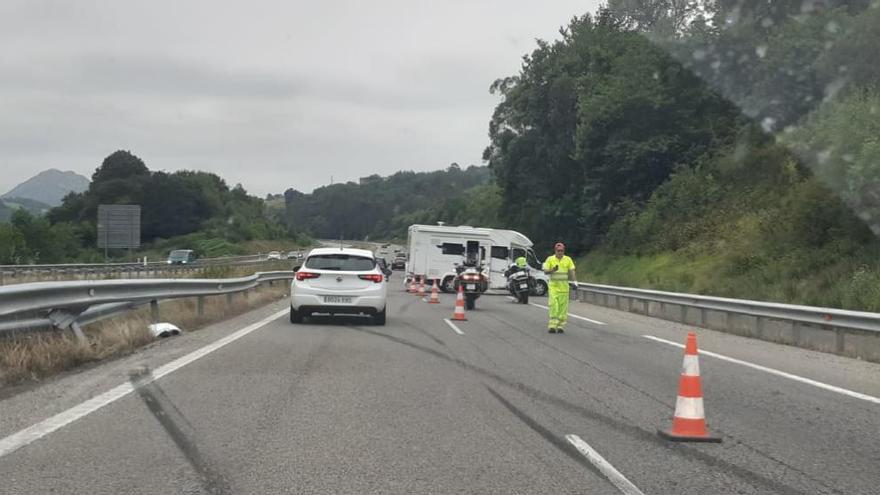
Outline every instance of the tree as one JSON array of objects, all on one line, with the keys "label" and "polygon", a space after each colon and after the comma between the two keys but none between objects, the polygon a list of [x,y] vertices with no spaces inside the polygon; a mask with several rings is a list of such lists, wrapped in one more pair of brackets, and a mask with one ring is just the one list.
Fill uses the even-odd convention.
[{"label": "tree", "polygon": [[688,164],[715,147],[732,141],[741,122],[735,108],[709,90],[701,80],[610,11],[602,9],[595,19],[590,14],[574,20],[562,32],[562,39],[552,44],[538,40],[537,48],[525,59],[519,75],[498,80],[492,88],[503,96],[489,124],[491,145],[483,153],[502,190],[502,218],[505,223],[518,226],[540,242],[549,243],[554,239],[567,239],[575,249],[594,245],[616,217],[617,205],[627,201],[643,202],[679,166]]},{"label": "tree", "polygon": [[98,183],[115,179],[128,179],[135,176],[142,176],[149,175],[149,170],[141,159],[128,151],[118,150],[105,158],[101,165],[92,176],[92,183]]},{"label": "tree", "polygon": [[13,225],[9,223],[0,223],[0,263],[5,264],[21,264],[27,260],[24,260],[26,248],[25,240],[20,231]]}]

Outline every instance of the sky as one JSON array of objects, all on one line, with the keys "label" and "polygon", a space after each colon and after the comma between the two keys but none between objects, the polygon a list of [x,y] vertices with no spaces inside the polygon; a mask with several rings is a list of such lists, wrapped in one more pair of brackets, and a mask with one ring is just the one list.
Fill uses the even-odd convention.
[{"label": "sky", "polygon": [[118,149],[130,150],[154,170],[196,169],[216,172],[230,184],[242,183],[252,194],[280,193],[290,187],[306,192],[327,183],[353,180],[375,173],[387,175],[400,170],[437,170],[452,163],[480,165],[482,152],[488,143],[488,122],[499,97],[487,91],[494,79],[516,74],[526,53],[534,49],[536,37],[551,41],[572,17],[596,11],[599,1],[466,0],[282,1],[73,1],[3,0],[0,9],[0,193],[47,168],[69,169],[90,177],[106,156]]}]

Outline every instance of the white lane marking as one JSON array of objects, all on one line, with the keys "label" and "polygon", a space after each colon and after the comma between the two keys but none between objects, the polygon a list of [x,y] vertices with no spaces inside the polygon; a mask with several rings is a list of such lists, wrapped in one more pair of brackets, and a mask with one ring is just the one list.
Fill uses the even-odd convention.
[{"label": "white lane marking", "polygon": [[465,335],[465,333],[458,328],[450,319],[446,318],[444,320],[454,331],[460,335]]},{"label": "white lane marking", "polygon": [[[708,356],[761,371],[817,387],[826,390],[877,404],[880,404],[880,398],[846,389],[789,373],[727,356],[704,350],[698,350],[699,354]],[[644,338],[666,344],[685,349],[685,345],[675,342],[649,335],[643,335]]]},{"label": "white lane marking", "polygon": [[[4,438],[0,439],[0,458],[43,437],[124,397],[134,391],[134,387],[131,383],[127,382],[31,426]],[[286,314],[289,310],[285,309],[216,341],[164,365],[153,371],[152,377],[143,381],[144,384],[154,381],[177,370],[186,365],[241,338]]]},{"label": "white lane marking", "polygon": [[568,434],[565,438],[570,443],[582,454],[625,495],[644,495],[644,493],[624,476],[588,444],[578,436],[573,434]]},{"label": "white lane marking", "polygon": [[[601,325],[606,325],[606,323],[581,316],[570,313],[568,313],[568,316],[574,318],[589,322],[594,324]],[[529,303],[532,305],[541,308],[549,310],[549,307],[542,305],[534,303]]]}]

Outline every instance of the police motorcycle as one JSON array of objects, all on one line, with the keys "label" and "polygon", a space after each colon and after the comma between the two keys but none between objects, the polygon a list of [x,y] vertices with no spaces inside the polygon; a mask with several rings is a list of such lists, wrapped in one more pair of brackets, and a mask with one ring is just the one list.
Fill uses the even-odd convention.
[{"label": "police motorcycle", "polygon": [[465,301],[465,306],[468,311],[474,309],[476,300],[489,289],[489,280],[484,272],[485,264],[483,260],[483,256],[484,248],[480,247],[478,242],[474,241],[467,241],[463,262],[455,264],[456,277],[452,283],[456,292],[462,287]]},{"label": "police motorcycle", "polygon": [[531,274],[528,264],[513,264],[506,270],[504,274],[508,282],[507,287],[512,296],[516,299],[518,303],[524,304],[528,304],[530,293],[536,290],[536,280]]}]

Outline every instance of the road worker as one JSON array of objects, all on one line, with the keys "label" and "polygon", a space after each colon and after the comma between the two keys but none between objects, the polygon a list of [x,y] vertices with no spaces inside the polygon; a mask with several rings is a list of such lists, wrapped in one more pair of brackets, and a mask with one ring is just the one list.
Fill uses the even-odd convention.
[{"label": "road worker", "polygon": [[565,255],[565,245],[560,242],[554,246],[555,254],[549,256],[543,264],[543,271],[551,278],[548,285],[549,307],[549,320],[548,329],[549,333],[563,333],[567,321],[570,285],[575,283],[575,265],[572,259]]}]

